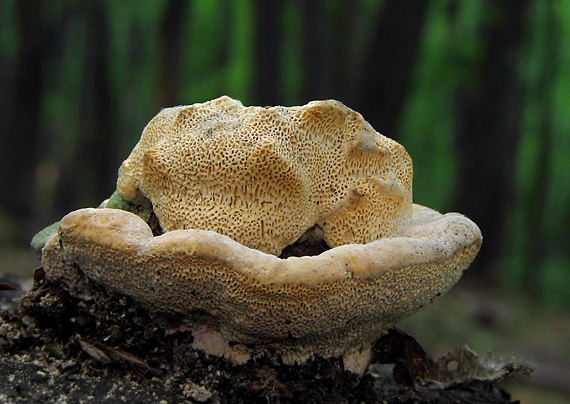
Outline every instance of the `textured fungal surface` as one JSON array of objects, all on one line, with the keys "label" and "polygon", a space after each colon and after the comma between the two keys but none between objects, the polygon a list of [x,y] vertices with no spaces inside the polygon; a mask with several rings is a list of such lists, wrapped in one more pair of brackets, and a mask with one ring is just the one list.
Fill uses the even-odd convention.
[{"label": "textured fungal surface", "polygon": [[[137,146],[120,168],[117,191],[128,204],[151,204],[152,212],[141,216],[121,209],[81,209],[66,215],[43,249],[42,265],[48,279],[61,281],[79,296],[92,281],[114,292],[131,296],[154,312],[172,315],[184,323],[175,327],[192,331],[194,347],[238,363],[266,355],[287,363],[300,362],[312,356],[342,356],[347,369],[360,373],[365,369],[373,342],[393,325],[435,299],[454,285],[477,254],[482,241],[480,230],[472,221],[457,213],[442,214],[411,202],[412,162],[402,146],[374,131],[360,115],[336,101],[318,101],[299,107],[244,107],[237,101],[224,97],[203,104],[165,109],[148,124]],[[322,236],[330,248],[311,256],[278,257],[282,250],[297,240]]]},{"label": "textured fungal surface", "polygon": [[316,101],[300,107],[244,107],[240,102],[226,96],[201,104],[164,109],[146,126],[140,141],[119,171],[118,192],[124,199],[133,201],[142,196],[150,200],[163,230],[195,229],[210,230],[228,236],[246,246],[278,256],[283,248],[294,242],[307,230],[315,225],[322,227],[327,244],[331,247],[353,243],[364,243],[398,234],[411,215],[412,191],[412,161],[402,146],[377,132],[358,114],[337,101]]}]

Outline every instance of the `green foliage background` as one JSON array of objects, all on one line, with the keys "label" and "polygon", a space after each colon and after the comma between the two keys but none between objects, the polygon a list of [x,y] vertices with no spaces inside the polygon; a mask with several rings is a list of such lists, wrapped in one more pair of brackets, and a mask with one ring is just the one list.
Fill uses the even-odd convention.
[{"label": "green foliage background", "polygon": [[[138,1],[31,1],[25,5],[39,15],[29,16],[17,0],[5,0],[0,3],[0,117],[2,121],[3,192],[0,218],[24,229],[17,242],[74,208],[97,204],[113,191],[117,168],[137,141],[144,126],[162,107],[200,102],[226,94],[245,103],[294,105],[318,98],[336,98],[362,113],[380,131],[404,144],[415,162],[415,201],[443,211],[458,210],[484,224],[487,213],[498,224],[494,229],[482,228],[484,236],[494,247],[485,246],[475,267],[485,282],[509,285],[546,305],[563,308],[570,303],[570,105],[570,0],[484,2],[467,0],[436,0],[416,2],[415,12],[395,1],[317,1],[287,0],[276,3],[250,0]],[[485,70],[495,58],[505,65],[503,74],[515,83],[500,90],[509,92],[503,115],[476,114],[469,105],[495,106],[489,79],[496,72]],[[396,60],[407,75],[398,91],[378,93],[369,79],[380,65],[379,73],[398,71],[399,66],[386,67],[386,59],[407,51],[413,58]],[[503,175],[505,192],[499,195],[473,183],[465,171],[490,170],[480,176],[482,184]],[[399,38],[398,29],[409,21],[419,21],[417,37]],[[469,125],[487,120],[494,131],[470,133]],[[503,207],[498,217],[493,216],[493,202]],[[491,202],[479,212],[468,207]],[[486,153],[464,146],[481,144]],[[521,8],[520,19],[508,13]],[[506,42],[494,42],[493,31]]]}]

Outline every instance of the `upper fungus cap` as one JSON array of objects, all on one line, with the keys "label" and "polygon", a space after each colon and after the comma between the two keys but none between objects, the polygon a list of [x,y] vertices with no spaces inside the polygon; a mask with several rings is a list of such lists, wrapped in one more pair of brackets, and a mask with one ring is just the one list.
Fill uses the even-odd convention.
[{"label": "upper fungus cap", "polygon": [[354,243],[366,243],[381,238],[397,235],[410,219],[412,200],[412,161],[402,146],[377,132],[358,114],[337,101],[315,101],[301,107],[245,107],[238,101],[225,96],[205,103],[164,109],[146,126],[139,142],[119,170],[117,191],[126,200],[135,201],[142,196],[150,200],[154,211],[164,231],[183,229],[199,229],[216,231],[252,248],[276,255],[316,224],[322,227],[325,240],[330,247]]},{"label": "upper fungus cap", "polygon": [[[206,103],[162,110],[145,128],[142,138],[120,170],[117,191],[127,201],[149,200],[165,234],[155,236],[144,218],[120,209],[80,209],[63,217],[57,234],[44,246],[42,263],[48,278],[61,280],[73,289],[83,275],[108,288],[130,296],[156,310],[183,315],[193,332],[194,346],[241,363],[254,355],[275,354],[289,364],[315,355],[344,357],[346,369],[362,373],[374,341],[395,323],[412,314],[453,286],[477,254],[483,238],[477,225],[458,213],[441,214],[411,202],[412,165],[404,147],[374,131],[360,115],[336,101],[312,102],[302,107],[247,108],[226,96]],[[315,256],[281,258],[276,255],[316,225],[321,228],[330,249]]]}]

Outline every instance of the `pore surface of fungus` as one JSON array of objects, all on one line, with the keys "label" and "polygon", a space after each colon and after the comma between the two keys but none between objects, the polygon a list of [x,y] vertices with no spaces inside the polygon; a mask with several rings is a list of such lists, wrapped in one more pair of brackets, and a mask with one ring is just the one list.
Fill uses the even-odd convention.
[{"label": "pore surface of fungus", "polygon": [[140,141],[120,168],[117,191],[126,200],[135,201],[142,196],[150,200],[163,230],[194,229],[211,230],[227,236],[251,248],[277,255],[315,224],[322,227],[325,240],[330,247],[353,243],[365,243],[398,234],[411,215],[412,193],[412,162],[403,147],[394,141],[376,132],[360,115],[336,101],[316,101],[300,107],[244,107],[240,102],[227,97],[222,97],[209,102],[163,110],[146,126]]},{"label": "pore surface of fungus", "polygon": [[[343,356],[347,369],[362,373],[374,341],[398,321],[410,315],[452,287],[477,254],[481,244],[481,233],[474,223],[458,213],[443,214],[412,203],[412,163],[402,146],[376,132],[360,115],[336,101],[316,101],[300,107],[243,107],[240,102],[225,96],[207,103],[164,109],[146,126],[140,141],[119,170],[117,193],[128,204],[151,206],[158,225],[148,218],[116,208],[81,209],[64,216],[56,235],[49,239],[43,250],[43,266],[48,278],[61,280],[74,290],[85,277],[114,291],[129,295],[152,309],[181,316],[194,337],[194,347],[239,363],[256,356],[271,355],[289,363],[302,361],[311,356]],[[314,233],[331,248],[313,256],[278,257],[286,247],[305,238]]]}]

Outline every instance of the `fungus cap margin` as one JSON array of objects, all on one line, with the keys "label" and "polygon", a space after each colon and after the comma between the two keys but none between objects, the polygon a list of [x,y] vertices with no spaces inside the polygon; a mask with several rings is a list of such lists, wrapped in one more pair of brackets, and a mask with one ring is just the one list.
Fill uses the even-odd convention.
[{"label": "fungus cap margin", "polygon": [[[208,346],[208,340],[200,347],[212,353],[222,352],[225,357],[235,358],[237,346],[251,357],[270,350],[297,363],[313,355],[365,358],[373,342],[390,327],[417,311],[453,286],[478,252],[482,240],[480,230],[472,221],[457,213],[442,215],[426,207],[414,204],[412,221],[401,237],[379,240],[363,245],[346,245],[334,248],[317,256],[280,258],[246,247],[223,235],[203,230],[178,230],[154,237],[144,220],[129,212],[113,209],[79,209],[62,218],[58,234],[45,246],[43,264],[48,278],[74,282],[83,275],[109,289],[128,295],[155,310],[187,315],[192,324],[192,313],[198,311],[208,313],[207,327],[217,333],[225,348]],[[78,271],[82,274],[70,275],[69,271]],[[196,329],[203,324],[193,323]]]}]

